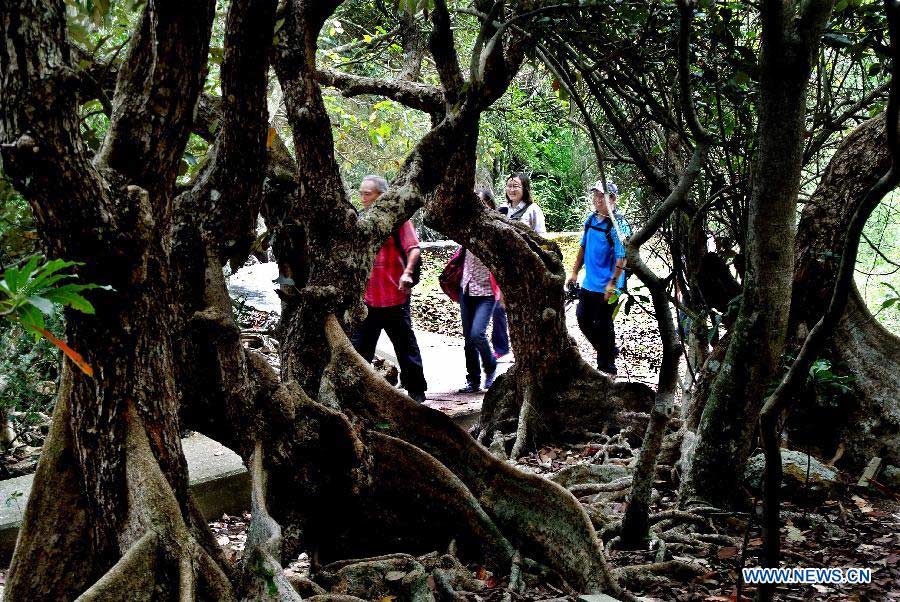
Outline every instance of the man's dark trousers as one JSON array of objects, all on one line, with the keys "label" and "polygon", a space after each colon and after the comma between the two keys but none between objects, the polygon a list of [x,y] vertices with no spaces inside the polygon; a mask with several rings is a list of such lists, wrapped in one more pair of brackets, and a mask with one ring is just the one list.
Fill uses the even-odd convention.
[{"label": "man's dark trousers", "polygon": [[615,359],[618,353],[615,343],[615,335],[613,323],[613,314],[616,304],[611,304],[604,298],[604,294],[592,291],[581,289],[576,315],[579,326],[582,332],[597,352],[597,366],[599,370],[612,374],[616,374]]},{"label": "man's dark trousers", "polygon": [[401,385],[411,394],[424,394],[428,386],[425,380],[421,355],[411,322],[409,301],[401,305],[385,307],[368,307],[368,315],[352,334],[351,339],[353,346],[368,363],[374,359],[376,346],[382,330],[386,332],[392,343],[399,364]]}]

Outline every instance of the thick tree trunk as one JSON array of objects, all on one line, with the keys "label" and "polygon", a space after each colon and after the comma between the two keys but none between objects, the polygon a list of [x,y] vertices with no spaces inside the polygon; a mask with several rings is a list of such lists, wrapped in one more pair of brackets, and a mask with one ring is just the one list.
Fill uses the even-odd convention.
[{"label": "thick tree trunk", "polygon": [[316,73],[315,55],[318,32],[325,19],[314,2],[289,2],[284,17],[286,23],[275,51],[273,64],[283,91],[296,151],[296,177],[298,193],[295,206],[283,207],[285,214],[269,217],[277,224],[275,249],[282,277],[288,279],[281,288],[283,302],[281,324],[282,339],[281,356],[282,375],[285,380],[296,380],[303,389],[314,395],[318,392],[322,371],[328,360],[322,326],[327,315],[334,312],[346,323],[353,323],[361,317],[360,300],[371,265],[366,238],[358,232],[356,211],[348,201],[334,156],[331,123],[324,104]]},{"label": "thick tree trunk", "polygon": [[[900,373],[900,340],[874,320],[855,288],[851,293],[847,308],[823,356],[831,360],[833,372],[852,376],[851,394],[830,402],[809,396],[809,403],[798,409],[797,419],[788,423],[792,437],[797,443],[817,448],[823,457],[830,457],[839,443],[845,445],[844,463],[855,468],[863,467],[873,456],[882,457],[888,463],[900,466],[900,416],[897,405],[900,389],[896,374]],[[794,278],[790,333],[795,345],[799,346],[809,331],[823,314],[836,277],[843,239],[835,234],[845,232],[854,212],[868,190],[890,167],[890,155],[887,143],[883,113],[858,127],[840,144],[821,182],[801,213],[796,244],[797,263]]]},{"label": "thick tree trunk", "polygon": [[[5,592],[12,599],[109,599],[192,598],[196,595],[228,600],[235,596],[221,566],[222,554],[188,496],[186,464],[181,449],[178,415],[179,402],[172,337],[182,317],[175,299],[169,250],[175,173],[192,123],[194,105],[203,85],[214,3],[205,0],[178,6],[148,2],[127,60],[119,74],[110,133],[95,165],[88,161],[80,137],[62,2],[46,5],[24,2],[3,15],[5,54],[19,59],[3,63],[2,128],[4,167],[31,204],[48,254],[84,262],[78,273],[84,281],[112,285],[91,295],[96,314],[67,313],[66,337],[93,368],[92,378],[66,364],[53,427],[29,503]],[[58,552],[46,554],[48,541],[68,541],[72,546],[50,546]]]},{"label": "thick tree trunk", "polygon": [[762,8],[763,39],[761,58],[759,148],[755,164],[748,228],[748,266],[738,318],[732,328],[728,351],[712,385],[704,410],[690,472],[682,488],[682,504],[695,500],[722,506],[741,498],[739,485],[741,470],[722,471],[722,465],[743,466],[747,459],[767,386],[779,368],[787,332],[794,258],[793,248],[796,206],[802,160],[807,85],[813,57],[831,8],[828,0],[808,3],[764,2]]}]

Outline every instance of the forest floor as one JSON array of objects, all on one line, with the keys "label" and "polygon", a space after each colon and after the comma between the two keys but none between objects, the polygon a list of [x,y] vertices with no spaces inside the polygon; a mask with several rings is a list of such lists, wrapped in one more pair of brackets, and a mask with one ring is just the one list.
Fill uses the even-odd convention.
[{"label": "forest floor", "polygon": [[[900,503],[877,492],[846,486],[830,499],[813,502],[787,501],[782,508],[785,524],[782,530],[784,566],[817,568],[856,567],[872,569],[872,582],[865,585],[792,585],[778,587],[778,599],[797,601],[873,601],[900,600]],[[741,567],[757,567],[762,542],[758,519],[748,526],[748,513],[722,513],[710,517],[703,530],[714,540],[698,545],[670,544],[661,552],[658,546],[641,551],[611,551],[610,558],[613,568],[662,561],[679,561],[697,568],[693,571],[660,575],[653,579],[624,583],[638,599],[649,602],[737,601],[737,583]],[[595,461],[596,449],[602,445],[598,440],[568,446],[546,447],[515,462],[520,469],[549,477],[576,464]],[[242,556],[250,515],[226,516],[209,524],[229,557],[236,560]],[[461,594],[463,600],[499,602],[508,592],[506,579],[496,577],[479,565],[468,565],[473,577],[483,582],[483,590]],[[548,600],[577,599],[567,595],[564,584],[526,576],[526,588],[512,600]],[[667,477],[654,483],[659,495],[651,511],[658,512],[675,509],[676,482]],[[625,506],[624,495],[612,496],[601,504],[602,514],[612,521],[621,518]],[[305,577],[309,574],[309,560],[303,555],[288,569]],[[596,517],[596,494],[579,498]],[[755,587],[744,585],[740,600],[750,602],[755,594]],[[625,465],[631,458],[611,457],[605,462],[610,465]],[[380,602],[394,602],[394,598],[386,594]],[[623,447],[616,455],[628,456]]]}]

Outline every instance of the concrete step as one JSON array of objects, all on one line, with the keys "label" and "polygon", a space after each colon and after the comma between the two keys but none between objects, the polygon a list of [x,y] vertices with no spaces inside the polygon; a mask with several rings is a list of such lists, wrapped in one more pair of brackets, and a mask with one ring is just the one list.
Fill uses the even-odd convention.
[{"label": "concrete step", "polygon": [[[212,520],[224,514],[239,514],[250,507],[250,482],[249,475],[239,455],[215,441],[197,433],[181,440],[188,465],[190,490],[206,520]],[[0,482],[0,562],[4,567],[10,561],[34,477],[33,473]]]}]

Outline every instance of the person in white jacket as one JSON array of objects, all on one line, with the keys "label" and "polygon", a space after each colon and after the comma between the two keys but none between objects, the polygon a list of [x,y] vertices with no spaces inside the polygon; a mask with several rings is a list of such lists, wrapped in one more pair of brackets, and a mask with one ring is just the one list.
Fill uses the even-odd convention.
[{"label": "person in white jacket", "polygon": [[509,219],[522,221],[538,234],[545,234],[546,230],[544,213],[532,198],[530,180],[525,173],[515,173],[508,178],[506,184],[506,202],[499,208],[500,212],[506,215]]},{"label": "person in white jacket", "polygon": [[[506,202],[497,209],[510,219],[519,220],[526,224],[538,234],[546,234],[546,229],[544,213],[533,199],[531,193],[530,179],[525,173],[515,173],[507,179],[505,192]],[[491,341],[493,345],[495,357],[503,362],[510,351],[507,317],[503,301],[502,294],[494,309]]]}]

